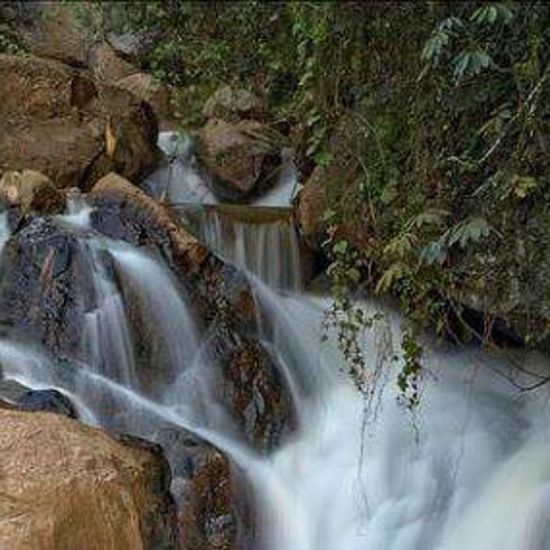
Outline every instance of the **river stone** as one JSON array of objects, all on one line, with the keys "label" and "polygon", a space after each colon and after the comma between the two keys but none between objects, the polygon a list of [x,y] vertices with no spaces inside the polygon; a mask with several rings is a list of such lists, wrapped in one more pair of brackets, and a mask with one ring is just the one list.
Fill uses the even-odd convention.
[{"label": "river stone", "polygon": [[24,170],[21,172],[5,172],[0,180],[0,200],[9,206],[19,206],[23,215],[32,213],[43,214],[57,214],[62,212],[65,208],[65,197],[56,187],[48,177],[38,172],[31,170]]},{"label": "river stone", "polygon": [[244,201],[267,190],[277,179],[281,164],[281,149],[283,140],[279,134],[262,123],[251,120],[243,120],[232,124],[220,119],[210,119],[197,135],[197,157],[209,173],[213,192],[220,198],[235,202]]},{"label": "river stone", "polygon": [[38,548],[42,550],[118,548],[171,548],[175,546],[176,530],[175,506],[169,492],[170,477],[168,467],[158,447],[136,443],[133,439],[123,444],[103,432],[59,415],[44,413],[32,413],[0,408],[0,462],[2,473],[0,477],[0,547],[15,550]]}]

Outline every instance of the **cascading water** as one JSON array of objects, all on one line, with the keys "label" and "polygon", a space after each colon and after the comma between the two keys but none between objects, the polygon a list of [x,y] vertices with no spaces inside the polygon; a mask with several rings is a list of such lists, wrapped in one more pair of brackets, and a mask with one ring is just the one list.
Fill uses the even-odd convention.
[{"label": "cascading water", "polygon": [[[252,209],[235,206],[230,208],[210,207],[176,209],[184,217],[199,239],[220,255],[225,260],[248,271],[266,282],[272,289],[298,291],[302,288],[301,265],[298,240],[290,209],[264,209],[256,207]],[[250,216],[250,209],[255,213]]]},{"label": "cascading water", "polygon": [[291,203],[297,188],[297,172],[290,155],[285,152],[277,181],[271,190],[248,205],[232,205],[220,204],[209,188],[205,175],[200,171],[193,155],[192,143],[188,135],[171,132],[162,132],[159,138],[159,145],[165,154],[166,163],[141,185],[147,192],[168,203],[195,233],[199,239],[226,260],[256,275],[272,288],[299,291],[302,287],[298,237],[294,226]]},{"label": "cascading water", "polygon": [[[0,343],[1,374],[35,388],[56,387],[72,398],[84,421],[146,437],[163,443],[173,466],[178,460],[167,433],[174,427],[192,431],[226,452],[245,474],[254,494],[256,529],[252,547],[269,550],[489,550],[544,550],[550,547],[550,429],[545,419],[549,394],[543,386],[536,392],[519,392],[500,375],[511,373],[508,363],[474,350],[442,349],[428,345],[426,361],[429,371],[414,430],[409,415],[398,405],[394,388],[397,365],[388,360],[386,377],[380,378],[380,401],[364,424],[365,403],[348,378],[333,339],[321,342],[321,323],[329,298],[296,293],[289,272],[297,268],[282,247],[293,247],[290,258],[298,258],[296,242],[272,239],[269,259],[279,254],[280,268],[268,275],[255,271],[265,282],[250,275],[260,312],[258,320],[262,336],[285,377],[297,412],[297,429],[271,455],[260,454],[238,437],[211,392],[211,371],[185,294],[160,260],[135,247],[98,236],[87,225],[86,211],[76,209],[56,221],[73,230],[92,273],[94,306],[88,311],[82,337],[89,364],[75,363],[68,369],[28,343],[4,335]],[[365,336],[364,351],[370,366],[379,363],[382,340],[391,356],[391,342],[399,342],[399,324],[394,313],[386,312],[386,320]],[[145,380],[137,371],[137,351],[132,338],[130,302],[135,303],[158,367]],[[226,252],[235,263],[261,265],[260,247],[250,246],[244,259]],[[517,359],[530,370],[549,368],[544,357],[524,354]],[[246,247],[246,239],[253,240],[254,226],[232,237],[236,247]],[[226,242],[221,231],[217,241],[222,255]],[[285,288],[284,296],[273,288]]]}]

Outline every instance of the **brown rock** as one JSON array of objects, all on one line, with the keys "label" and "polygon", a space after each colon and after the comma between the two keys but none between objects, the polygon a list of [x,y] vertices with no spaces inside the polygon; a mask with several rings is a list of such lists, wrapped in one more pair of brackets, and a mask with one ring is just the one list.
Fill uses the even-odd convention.
[{"label": "brown rock", "polygon": [[214,192],[223,198],[231,200],[242,200],[255,193],[259,193],[275,181],[280,162],[281,137],[262,123],[250,120],[245,120],[232,124],[219,119],[211,119],[201,130],[198,135],[197,154],[211,175]]},{"label": "brown rock", "polygon": [[19,19],[17,30],[21,41],[27,50],[37,56],[54,59],[75,66],[83,67],[87,65],[89,52],[93,42],[92,29],[76,16],[73,6],[64,5],[59,3],[42,2],[44,3],[33,3],[27,10],[27,17]]},{"label": "brown rock", "polygon": [[[94,83],[86,72],[73,69],[57,62],[31,57],[0,55],[0,171],[30,169],[41,172],[50,178],[59,187],[79,187],[85,191],[101,176],[113,170],[138,181],[156,166],[160,154],[156,146],[157,126],[155,115],[149,106],[121,89]],[[112,147],[108,147],[109,137]]]},{"label": "brown rock", "polygon": [[237,500],[237,481],[227,458],[215,448],[205,443],[200,443],[193,448],[189,448],[186,453],[189,464],[189,471],[187,476],[174,479],[172,490],[178,503],[178,519],[180,550],[231,550],[238,547],[237,540],[245,538],[249,530],[248,512],[245,503]]},{"label": "brown rock", "polygon": [[[329,142],[329,150],[330,160],[328,164],[317,166],[302,188],[298,197],[297,217],[302,233],[307,243],[313,248],[318,249],[324,239],[325,224],[323,217],[327,209],[335,207],[339,199],[337,190],[342,189],[343,183],[350,187],[355,184],[362,175],[362,170],[356,150],[357,136],[358,129],[351,117],[344,117],[337,126]],[[357,232],[351,231],[357,238]],[[330,195],[331,191],[334,196]]]},{"label": "brown rock", "polygon": [[5,172],[0,181],[0,199],[7,204],[11,206],[19,206],[23,214],[29,214],[33,213],[42,214],[52,214],[61,213],[65,207],[65,199],[63,195],[55,186],[48,177],[38,172],[30,170],[24,170],[21,172]]},{"label": "brown rock", "polygon": [[96,79],[103,82],[112,83],[125,78],[139,71],[139,69],[130,63],[119,57],[113,49],[107,42],[103,41],[95,45],[91,51],[90,58],[90,67]]},{"label": "brown rock", "polygon": [[[100,207],[108,203],[112,206],[117,205],[126,210],[131,210],[126,215],[136,216],[145,224],[149,226],[149,231],[155,235],[151,238],[151,243],[156,238],[168,241],[172,253],[185,268],[186,272],[190,275],[200,270],[204,261],[210,254],[207,248],[194,237],[175,223],[167,209],[124,178],[114,173],[110,173],[97,182],[90,194],[90,200]],[[100,211],[95,214],[94,219],[99,229],[110,234],[114,237],[132,241],[138,236],[131,233],[134,220],[125,227],[119,225],[111,228],[102,214],[108,214]],[[125,221],[123,216],[120,221],[123,225]]]},{"label": "brown rock", "polygon": [[164,86],[150,75],[142,72],[137,72],[117,81],[115,85],[131,93],[138,98],[151,104],[159,120],[165,120],[170,118],[170,92],[168,88]]},{"label": "brown rock", "polygon": [[173,502],[168,492],[169,477],[166,464],[155,448],[142,445],[128,446],[116,441],[103,432],[58,415],[46,413],[30,413],[0,408],[0,463],[2,474],[0,478],[0,547],[15,550],[33,548],[62,550],[78,548],[84,550],[111,548],[167,548],[173,546],[175,535],[175,515]]},{"label": "brown rock", "polygon": [[243,89],[236,89],[229,86],[224,86],[217,90],[207,101],[202,112],[206,118],[215,118],[234,123],[244,119],[264,120],[268,111],[263,101],[252,93]]}]

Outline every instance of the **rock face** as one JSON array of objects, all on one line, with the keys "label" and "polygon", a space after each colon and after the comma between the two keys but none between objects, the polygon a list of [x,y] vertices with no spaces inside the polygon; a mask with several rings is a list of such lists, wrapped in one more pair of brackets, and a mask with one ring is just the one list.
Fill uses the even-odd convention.
[{"label": "rock face", "polygon": [[247,507],[243,484],[239,480],[235,470],[224,455],[211,445],[201,441],[189,440],[179,455],[185,457],[185,468],[173,479],[172,490],[178,506],[179,541],[181,550],[230,550],[247,546],[240,543],[246,539],[250,528],[250,511]]},{"label": "rock face", "polygon": [[0,55],[0,95],[3,99],[0,105],[0,171],[30,169],[41,172],[50,178],[57,187],[77,186],[87,191],[93,182],[113,169],[130,178],[138,179],[147,174],[155,167],[159,157],[156,142],[158,131],[156,118],[150,106],[123,90],[94,82],[87,73],[53,61],[32,57]]},{"label": "rock face", "polygon": [[34,213],[45,214],[54,214],[63,212],[65,205],[65,197],[54,185],[48,177],[38,172],[30,170],[24,170],[21,172],[5,172],[0,181],[0,199],[9,206],[19,206],[23,214],[30,214]]},{"label": "rock face", "polygon": [[76,237],[61,229],[49,218],[36,218],[22,227],[5,246],[3,257],[3,273],[0,306],[0,317],[4,323],[13,327],[23,338],[28,337],[38,341],[59,357],[79,357],[81,338],[80,328],[84,314],[92,305],[92,288],[89,276],[90,268],[81,252]]},{"label": "rock face", "polygon": [[15,550],[33,548],[49,549],[152,548],[171,548],[175,542],[175,508],[169,493],[169,472],[165,461],[154,446],[136,445],[129,446],[116,441],[103,432],[58,415],[0,409],[0,463],[2,474],[0,478],[0,547]]},{"label": "rock face", "polygon": [[230,86],[224,86],[216,91],[207,101],[202,112],[207,119],[220,119],[230,123],[235,123],[244,119],[264,121],[267,115],[267,108],[263,101],[255,95],[246,90],[233,88]]},{"label": "rock face", "polygon": [[232,201],[240,201],[264,190],[276,181],[281,161],[281,147],[282,141],[279,135],[262,123],[251,120],[243,120],[234,124],[218,119],[211,119],[199,132],[197,138],[197,155],[212,177],[212,186],[215,193],[222,198]]}]

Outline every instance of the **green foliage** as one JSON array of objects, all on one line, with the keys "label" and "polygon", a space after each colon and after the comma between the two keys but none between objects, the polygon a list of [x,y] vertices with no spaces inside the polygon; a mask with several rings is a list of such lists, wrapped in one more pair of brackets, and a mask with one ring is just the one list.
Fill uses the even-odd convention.
[{"label": "green foliage", "polygon": [[423,371],[421,361],[423,350],[419,344],[416,336],[414,332],[410,330],[406,330],[403,334],[401,343],[402,355],[404,365],[399,374],[397,380],[397,384],[400,391],[399,399],[406,408],[413,410],[420,404],[420,386]]}]

